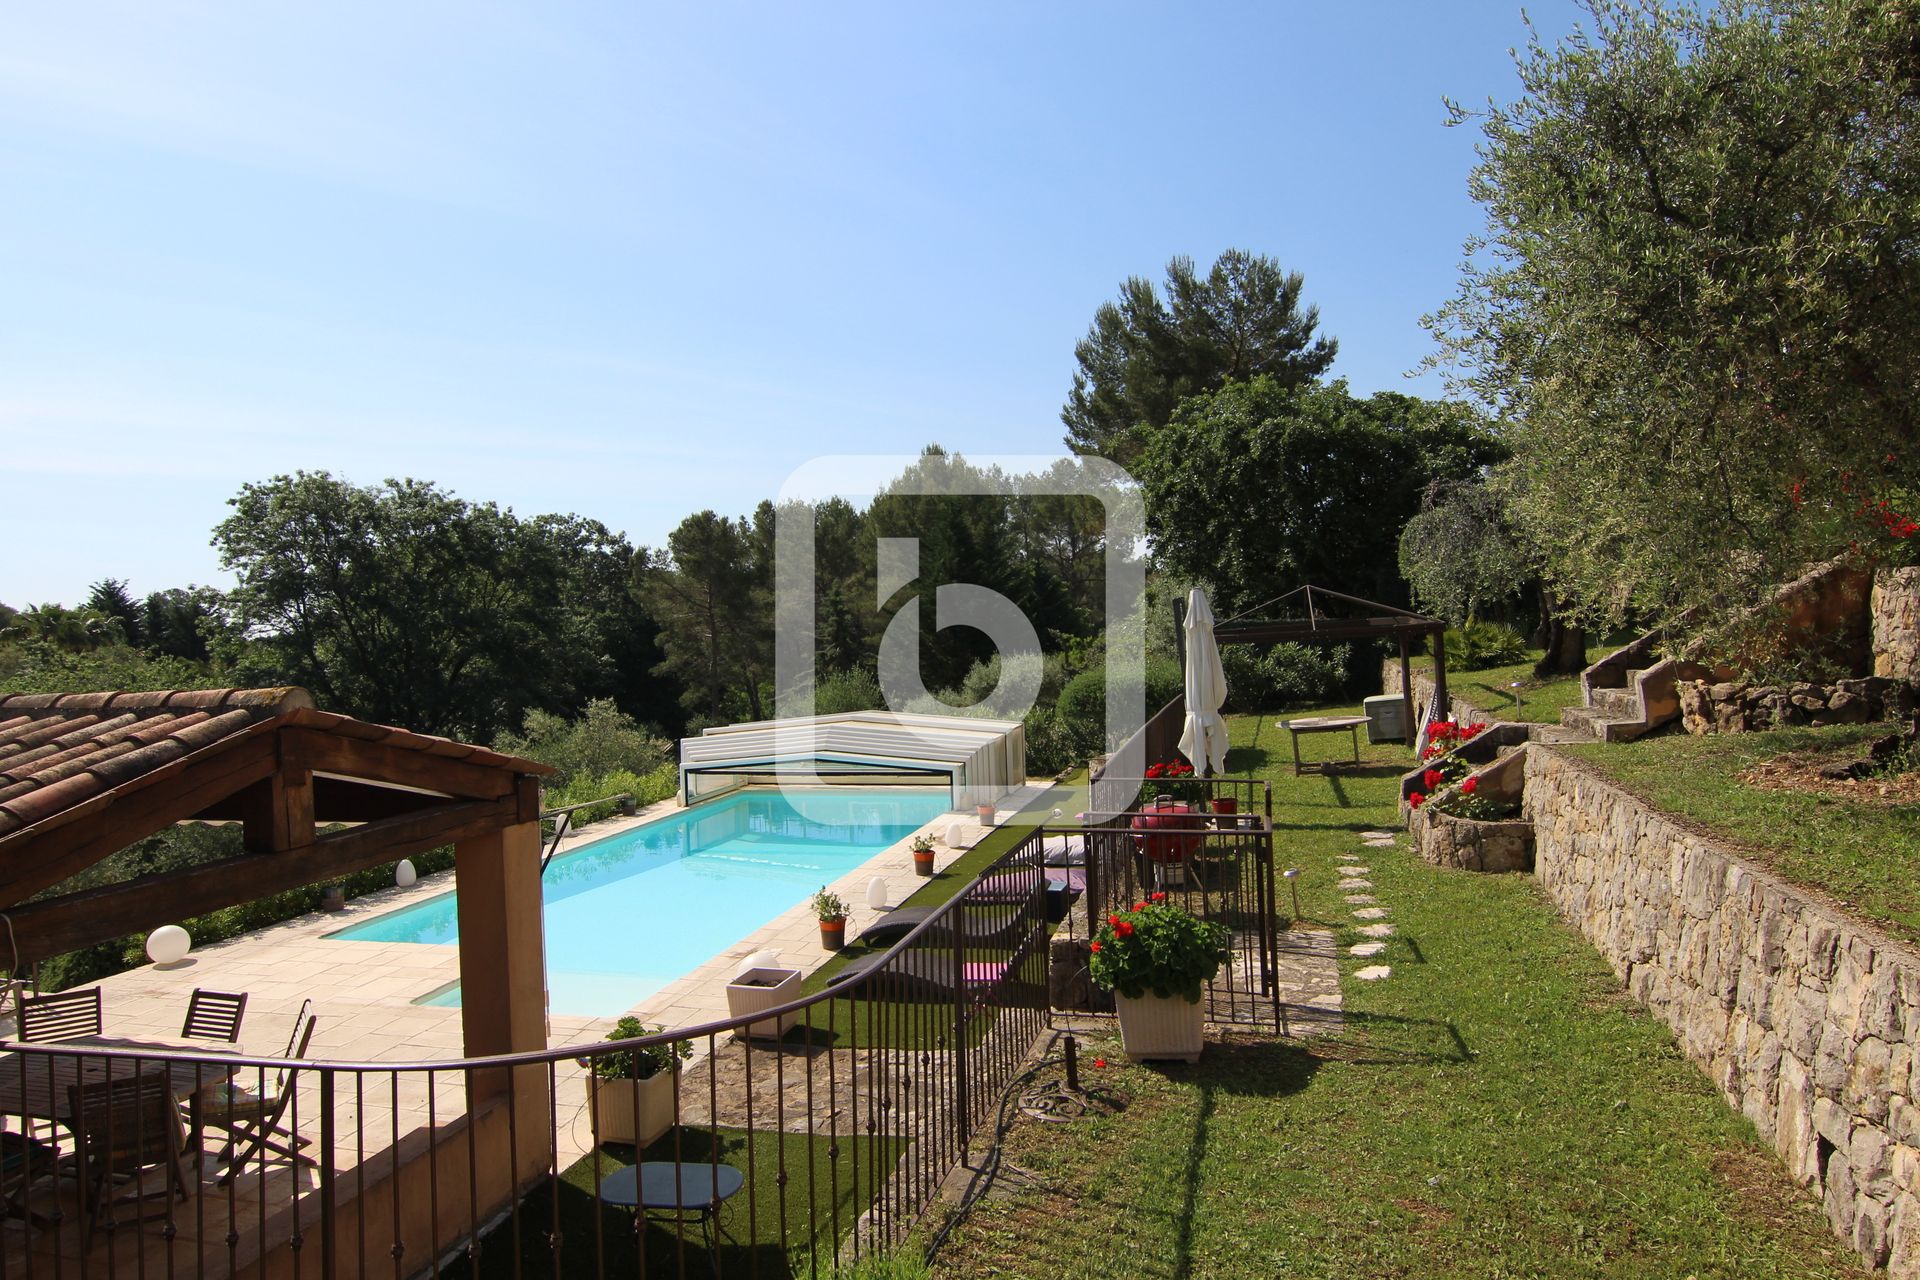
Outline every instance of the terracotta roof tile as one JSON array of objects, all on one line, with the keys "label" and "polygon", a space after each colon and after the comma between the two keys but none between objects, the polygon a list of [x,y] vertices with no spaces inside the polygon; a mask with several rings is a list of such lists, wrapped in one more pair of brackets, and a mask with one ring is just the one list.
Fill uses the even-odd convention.
[{"label": "terracotta roof tile", "polygon": [[364,722],[315,709],[305,689],[283,688],[41,694],[0,694],[0,839],[130,783],[177,760],[243,733],[264,729],[268,722],[306,726],[336,735],[527,774],[548,775],[549,767],[452,740]]}]

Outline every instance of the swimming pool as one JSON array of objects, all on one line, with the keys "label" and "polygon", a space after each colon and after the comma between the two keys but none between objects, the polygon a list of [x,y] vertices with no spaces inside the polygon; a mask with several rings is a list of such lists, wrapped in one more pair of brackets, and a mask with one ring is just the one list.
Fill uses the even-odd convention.
[{"label": "swimming pool", "polygon": [[[836,787],[782,790],[755,788],[661,818],[561,855],[549,866],[544,878],[544,923],[551,1013],[615,1016],[708,959],[950,808],[947,788]],[[333,940],[453,944],[458,938],[455,894],[451,892],[328,935]],[[424,1003],[458,1005],[458,986],[432,994]]]}]

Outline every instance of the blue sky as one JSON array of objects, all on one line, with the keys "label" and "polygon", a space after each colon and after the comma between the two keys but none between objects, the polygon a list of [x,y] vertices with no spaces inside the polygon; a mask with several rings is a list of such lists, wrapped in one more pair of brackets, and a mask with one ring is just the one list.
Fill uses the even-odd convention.
[{"label": "blue sky", "polygon": [[[208,534],[241,484],[303,467],[362,482],[413,474],[520,512],[576,511],[651,543],[697,508],[744,512],[814,455],[913,451],[932,439],[972,454],[1055,450],[1075,343],[1125,275],[1161,276],[1168,258],[1245,247],[1300,271],[1354,389],[1440,393],[1435,381],[1404,379],[1430,348],[1417,320],[1450,293],[1463,240],[1481,221],[1464,192],[1474,133],[1444,128],[1443,94],[1474,104],[1517,91],[1509,50],[1526,34],[1517,3],[759,5],[193,4],[19,6],[0,45],[0,285],[0,602],[78,601],[101,576],[129,578],[136,592],[223,579]],[[1571,26],[1569,5],[1528,10],[1550,38]]]}]

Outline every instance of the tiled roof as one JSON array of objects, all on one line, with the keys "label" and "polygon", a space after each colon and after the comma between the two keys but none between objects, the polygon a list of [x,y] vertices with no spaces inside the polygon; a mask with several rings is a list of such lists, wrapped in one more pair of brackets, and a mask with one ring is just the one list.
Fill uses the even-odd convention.
[{"label": "tiled roof", "polygon": [[241,734],[282,726],[308,727],[342,736],[523,773],[547,774],[548,767],[479,747],[314,710],[310,694],[298,687],[281,688],[0,695],[0,837],[34,824],[195,752]]}]

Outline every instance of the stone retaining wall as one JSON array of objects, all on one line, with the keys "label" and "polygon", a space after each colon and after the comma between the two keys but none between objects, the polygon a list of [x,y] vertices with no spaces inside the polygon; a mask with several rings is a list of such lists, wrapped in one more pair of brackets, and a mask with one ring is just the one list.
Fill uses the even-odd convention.
[{"label": "stone retaining wall", "polygon": [[1677,685],[1682,723],[1688,733],[1698,735],[1769,730],[1783,727],[1865,723],[1911,715],[1916,700],[1915,688],[1904,681],[1875,676],[1823,685],[1803,682],[1779,686],[1754,686],[1737,682],[1682,681]]},{"label": "stone retaining wall", "polygon": [[1920,955],[1771,875],[1715,841],[1695,834],[1564,755],[1535,747],[1528,752],[1524,813],[1534,822],[1537,881],[1563,914],[1605,957],[1632,996],[1667,1021],[1686,1053],[1780,1153],[1794,1178],[1820,1193],[1832,1229],[1870,1262],[1898,1277],[1920,1277],[1920,1054]]},{"label": "stone retaining wall", "polygon": [[1481,821],[1420,809],[1411,812],[1409,826],[1421,858],[1428,863],[1471,871],[1495,873],[1531,870],[1536,858],[1533,825],[1525,820]]},{"label": "stone retaining wall", "polygon": [[1920,567],[1880,568],[1875,574],[1872,591],[1872,630],[1873,674],[1880,676],[1920,682]]}]

